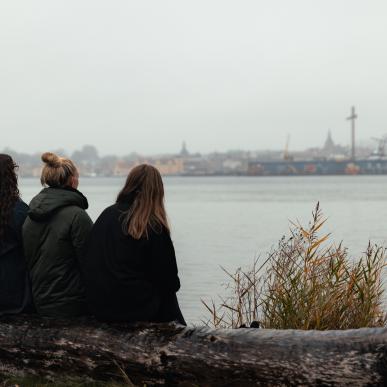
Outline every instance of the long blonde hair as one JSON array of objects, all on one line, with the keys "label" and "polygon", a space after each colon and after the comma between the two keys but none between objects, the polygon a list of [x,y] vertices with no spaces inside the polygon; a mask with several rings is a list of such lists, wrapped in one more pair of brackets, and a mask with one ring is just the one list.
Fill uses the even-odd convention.
[{"label": "long blonde hair", "polygon": [[43,186],[56,187],[65,187],[69,185],[70,178],[74,176],[78,173],[75,164],[69,159],[64,157],[60,157],[53,153],[47,152],[41,155],[41,159],[45,164],[42,170],[41,177],[41,183]]},{"label": "long blonde hair", "polygon": [[157,232],[165,228],[169,234],[170,230],[164,204],[164,189],[162,179],[160,173],[155,167],[146,164],[142,164],[132,169],[127,178],[124,186],[118,195],[117,202],[122,202],[131,201],[131,205],[129,209],[125,214],[123,221],[123,228],[124,232],[136,239],[143,237],[148,238],[149,228]]}]

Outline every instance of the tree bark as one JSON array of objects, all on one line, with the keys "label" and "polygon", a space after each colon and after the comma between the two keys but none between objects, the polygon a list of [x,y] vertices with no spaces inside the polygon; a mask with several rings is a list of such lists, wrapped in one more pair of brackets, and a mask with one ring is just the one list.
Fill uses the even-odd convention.
[{"label": "tree bark", "polygon": [[60,320],[46,319],[35,316],[20,315],[12,317],[2,317],[0,321],[0,373],[1,377],[34,375],[46,378],[82,378],[96,381],[119,380],[122,376],[121,368],[134,384],[161,385],[234,386],[277,385],[341,385],[364,386],[387,385],[387,328],[370,328],[342,331],[319,331],[240,329],[233,330],[221,329],[214,330],[206,327],[186,328],[173,324],[103,324],[90,319]]}]

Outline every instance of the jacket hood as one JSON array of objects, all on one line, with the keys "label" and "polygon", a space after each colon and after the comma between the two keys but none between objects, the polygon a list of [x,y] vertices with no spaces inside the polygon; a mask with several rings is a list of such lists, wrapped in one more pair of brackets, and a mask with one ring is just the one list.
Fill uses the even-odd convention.
[{"label": "jacket hood", "polygon": [[88,202],[86,197],[82,193],[75,189],[71,188],[62,188],[48,187],[50,188],[45,188],[36,196],[32,200],[29,206],[28,216],[35,221],[45,221],[55,214],[59,209],[70,206],[76,206],[86,210],[88,207]]}]

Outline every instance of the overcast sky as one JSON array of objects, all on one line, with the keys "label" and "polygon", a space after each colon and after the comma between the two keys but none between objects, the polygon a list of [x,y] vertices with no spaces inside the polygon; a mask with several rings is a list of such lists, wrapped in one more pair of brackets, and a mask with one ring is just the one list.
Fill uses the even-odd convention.
[{"label": "overcast sky", "polygon": [[344,145],[349,144],[349,123],[345,119],[354,104],[358,111],[358,138],[365,139],[387,133],[387,1],[383,0],[190,0],[0,0],[0,149],[7,146],[19,151],[40,151],[61,148],[71,151],[86,143],[95,145],[102,154],[123,154],[135,151],[146,154],[178,151],[184,139],[190,151],[205,151],[234,149],[283,149],[287,134],[291,133],[290,150],[323,144],[329,128],[335,141]]}]

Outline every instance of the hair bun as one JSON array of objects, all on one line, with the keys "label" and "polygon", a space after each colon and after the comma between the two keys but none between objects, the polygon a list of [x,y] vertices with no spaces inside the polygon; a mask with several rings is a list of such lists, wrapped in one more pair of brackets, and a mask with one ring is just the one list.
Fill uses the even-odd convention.
[{"label": "hair bun", "polygon": [[41,158],[43,162],[47,164],[52,167],[56,168],[60,166],[60,159],[56,154],[49,152],[45,152],[47,153],[42,154]]}]

